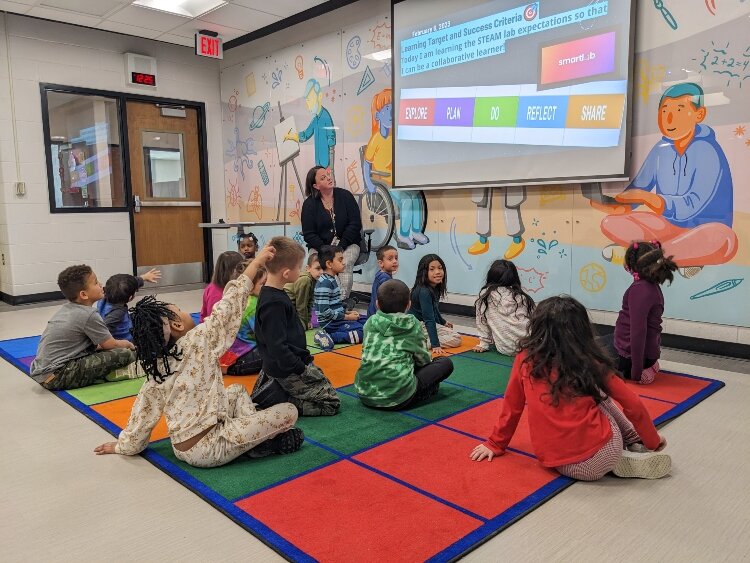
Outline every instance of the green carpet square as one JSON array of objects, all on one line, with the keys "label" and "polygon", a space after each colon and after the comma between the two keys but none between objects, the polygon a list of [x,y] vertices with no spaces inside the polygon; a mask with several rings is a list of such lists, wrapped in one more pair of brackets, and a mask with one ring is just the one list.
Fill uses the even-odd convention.
[{"label": "green carpet square", "polygon": [[230,500],[247,495],[259,489],[322,465],[337,458],[332,454],[312,444],[304,444],[298,452],[286,455],[273,455],[265,458],[253,459],[242,456],[224,466],[206,469],[193,467],[177,459],[174,455],[171,443],[168,439],[152,445],[152,449],[221,495]]},{"label": "green carpet square", "polygon": [[489,363],[501,364],[510,367],[514,363],[515,356],[509,356],[498,353],[495,349],[489,351],[480,353],[471,351],[463,352],[453,357],[461,357],[477,359]]},{"label": "green carpet square", "polygon": [[86,405],[91,405],[111,401],[125,397],[137,395],[141,387],[145,381],[145,377],[132,379],[115,382],[108,382],[72,390],[66,392]]},{"label": "green carpet square", "polygon": [[493,399],[489,395],[449,384],[453,376],[441,384],[437,395],[413,408],[406,411],[429,420],[436,420],[440,419],[464,409],[487,401]]},{"label": "green carpet square", "polygon": [[457,355],[450,358],[454,365],[454,370],[450,377],[447,381],[482,391],[495,394],[503,394],[506,388],[510,376],[511,368],[504,365],[497,364],[493,364]]},{"label": "green carpet square", "polygon": [[[411,417],[406,417],[395,412],[369,408],[362,405],[358,398],[340,393],[341,409],[335,417],[300,417],[296,425],[303,429],[306,436],[344,454],[350,454],[413,429],[423,426],[425,423]],[[347,392],[355,393],[353,386],[346,386]]]},{"label": "green carpet square", "polygon": [[[320,329],[312,329],[307,331],[306,332],[306,340],[308,348],[313,353],[318,353],[312,350],[322,351],[313,340],[315,332]],[[342,344],[335,344],[333,349],[338,349],[350,346],[352,345],[348,343],[344,343]]]}]

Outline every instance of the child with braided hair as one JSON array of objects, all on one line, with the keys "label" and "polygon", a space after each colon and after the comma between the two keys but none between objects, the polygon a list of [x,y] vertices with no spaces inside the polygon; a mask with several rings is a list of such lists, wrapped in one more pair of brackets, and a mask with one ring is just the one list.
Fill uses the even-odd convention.
[{"label": "child with braided hair", "polygon": [[617,354],[618,369],[625,378],[643,384],[651,384],[659,370],[660,347],[664,306],[664,297],[660,286],[666,281],[672,282],[677,266],[671,257],[666,257],[658,241],[632,242],[625,254],[624,267],[633,277],[633,281],[623,296],[622,308],[617,319],[614,332],[614,349]]},{"label": "child with braided hair", "polygon": [[134,403],[128,423],[116,442],[109,442],[96,447],[94,453],[136,455],[147,447],[152,430],[164,413],[175,456],[189,465],[206,468],[223,465],[246,453],[251,457],[260,457],[274,453],[289,453],[299,450],[303,441],[303,431],[293,427],[298,415],[297,410],[290,402],[280,403],[258,412],[244,386],[231,384],[226,390],[218,360],[234,341],[258,269],[274,256],[274,248],[261,250],[238,279],[227,283],[222,299],[216,303],[212,314],[196,327],[190,315],[174,305],[158,301],[152,296],[146,297],[131,310],[133,321],[133,338],[139,360],[147,378]]}]

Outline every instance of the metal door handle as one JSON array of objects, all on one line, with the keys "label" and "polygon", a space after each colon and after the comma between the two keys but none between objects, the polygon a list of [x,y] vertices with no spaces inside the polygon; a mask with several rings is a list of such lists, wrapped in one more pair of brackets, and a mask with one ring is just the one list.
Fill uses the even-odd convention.
[{"label": "metal door handle", "polygon": [[138,195],[134,195],[133,200],[133,209],[135,213],[140,213],[141,211],[141,200],[139,196]]}]

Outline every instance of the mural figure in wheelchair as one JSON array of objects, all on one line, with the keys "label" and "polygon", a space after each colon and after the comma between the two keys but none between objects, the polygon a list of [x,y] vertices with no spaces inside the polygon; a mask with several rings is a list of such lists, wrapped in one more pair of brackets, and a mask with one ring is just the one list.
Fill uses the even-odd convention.
[{"label": "mural figure in wheelchair", "polygon": [[[393,234],[395,220],[399,219],[399,229],[396,235],[397,245],[400,249],[413,250],[416,246],[429,243],[429,238],[424,234],[427,209],[425,197],[421,191],[392,190],[392,161],[393,145],[391,136],[393,123],[392,89],[385,88],[373,97],[371,107],[372,135],[366,146],[360,148],[360,154],[364,181],[367,191],[365,202],[369,211],[362,207],[364,225],[376,223],[379,217],[385,224],[380,231],[380,236],[373,236],[372,251],[387,244]],[[397,206],[394,210],[394,200]]]}]

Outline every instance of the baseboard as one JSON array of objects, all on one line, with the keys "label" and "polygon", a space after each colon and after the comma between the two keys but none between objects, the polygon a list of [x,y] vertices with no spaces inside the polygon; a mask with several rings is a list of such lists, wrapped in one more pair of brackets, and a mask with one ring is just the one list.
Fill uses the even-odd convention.
[{"label": "baseboard", "polygon": [[[662,338],[662,346],[693,352],[750,360],[750,345],[720,341],[663,333]],[[440,302],[440,308],[442,313],[470,318],[474,323],[475,313],[475,308],[471,306]],[[595,324],[598,333],[602,335],[611,333],[615,328],[610,325]],[[370,296],[368,292],[351,292],[361,300],[369,303]]]},{"label": "baseboard", "polygon": [[12,306],[39,303],[51,301],[56,301],[65,299],[63,295],[59,290],[55,292],[50,292],[16,296],[15,296],[0,292],[0,300]]}]

